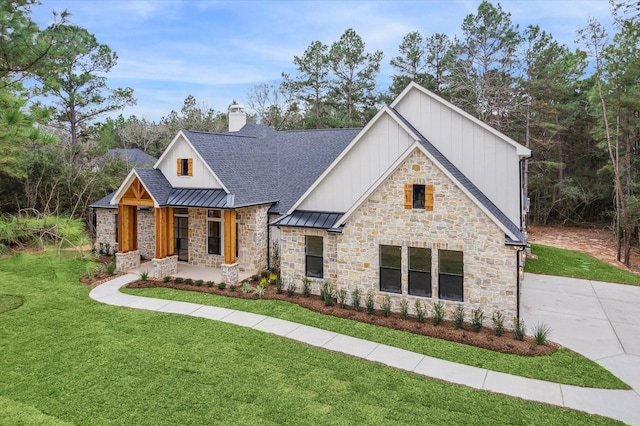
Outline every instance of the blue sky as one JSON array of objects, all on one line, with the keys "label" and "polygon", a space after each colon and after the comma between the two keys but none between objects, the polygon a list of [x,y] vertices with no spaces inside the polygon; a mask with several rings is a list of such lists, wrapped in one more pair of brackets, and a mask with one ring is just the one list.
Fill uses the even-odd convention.
[{"label": "blue sky", "polygon": [[[352,28],[363,38],[368,51],[381,50],[385,53],[378,82],[380,89],[387,89],[391,72],[389,61],[396,53],[404,35],[416,30],[427,36],[439,32],[458,36],[464,16],[477,11],[480,0],[372,1],[277,1],[113,0],[41,0],[43,5],[33,8],[32,16],[42,27],[51,23],[51,11],[67,9],[72,15],[69,22],[86,28],[119,55],[118,65],[108,75],[110,87],[132,87],[138,104],[121,111],[124,116],[134,115],[156,121],[173,110],[179,111],[186,96],[192,94],[201,103],[223,112],[233,99],[245,104],[248,89],[258,84],[278,81],[282,72],[294,73],[293,55],[301,55],[312,41],[319,40],[328,45],[337,40],[346,29]],[[576,31],[585,26],[588,17],[596,17],[606,24],[611,20],[607,0],[505,0],[500,2],[504,10],[511,13],[513,22],[523,28],[530,24],[537,24],[561,42],[573,48]]]}]

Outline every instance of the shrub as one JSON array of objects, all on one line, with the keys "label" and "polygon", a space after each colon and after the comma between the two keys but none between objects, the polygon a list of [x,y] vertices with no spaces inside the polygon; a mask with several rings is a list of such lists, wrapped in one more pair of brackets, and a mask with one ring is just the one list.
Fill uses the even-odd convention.
[{"label": "shrub", "polygon": [[218,284],[218,289],[223,290],[226,288],[226,283],[223,281]]},{"label": "shrub", "polygon": [[281,274],[280,273],[280,262],[281,264],[280,255],[280,250],[279,243],[276,239],[276,241],[273,241],[272,245],[271,256],[271,268],[273,272],[277,275]]},{"label": "shrub", "polygon": [[515,317],[513,321],[514,325],[514,329],[513,332],[516,339],[521,341],[524,340],[526,329],[525,325],[524,320],[516,318]]},{"label": "shrub", "polygon": [[162,278],[162,281],[166,283],[168,283],[171,279],[171,277],[170,276],[166,276]]},{"label": "shrub", "polygon": [[266,288],[268,285],[267,279],[263,277],[260,281],[259,286],[259,287]]},{"label": "shrub", "polygon": [[361,296],[359,288],[355,288],[351,293],[352,305],[354,309],[354,310],[358,311],[360,310]]},{"label": "shrub", "polygon": [[268,279],[271,274],[272,273],[268,270],[265,270],[260,272],[260,278],[262,278],[266,280],[268,280]]},{"label": "shrub", "polygon": [[282,280],[278,279],[277,279],[275,283],[276,291],[277,294],[281,294],[283,292],[283,288],[284,286]]},{"label": "shrub", "polygon": [[453,314],[454,318],[454,329],[462,329],[464,324],[464,308],[462,304],[457,304]]},{"label": "shrub", "polygon": [[302,280],[302,285],[303,283],[302,289],[302,293],[304,297],[309,297],[309,296],[311,292],[311,282],[309,278],[308,277],[304,277]]},{"label": "shrub", "polygon": [[535,326],[533,332],[533,336],[535,340],[538,345],[544,345],[548,338],[551,333],[551,329],[548,325],[543,322],[538,322]]},{"label": "shrub", "polygon": [[408,317],[408,302],[404,297],[400,302],[400,317],[401,319],[406,320]]},{"label": "shrub", "polygon": [[333,300],[334,296],[334,290],[332,286],[332,282],[324,281],[321,286],[321,289],[320,294],[325,306],[333,306],[334,302]]},{"label": "shrub", "polygon": [[374,313],[375,301],[374,299],[375,295],[373,290],[369,290],[365,298],[365,304],[366,310],[368,314],[373,315]]},{"label": "shrub", "polygon": [[259,279],[260,278],[259,275],[255,274],[254,273],[251,277],[251,281],[257,282]]},{"label": "shrub", "polygon": [[257,298],[262,298],[264,295],[265,291],[265,287],[258,285],[253,289],[253,293],[257,295],[259,297]]},{"label": "shrub", "polygon": [[422,301],[418,299],[416,299],[414,305],[415,308],[417,321],[420,323],[424,323],[425,321],[425,312]]},{"label": "shrub", "polygon": [[269,283],[273,285],[275,285],[278,278],[276,274],[270,273],[269,278]]},{"label": "shrub", "polygon": [[201,279],[199,279],[195,281],[195,285],[199,287],[203,285],[204,283],[205,282]]},{"label": "shrub", "polygon": [[337,291],[337,298],[340,308],[345,309],[347,305],[346,301],[348,293],[346,289],[342,288]]},{"label": "shrub", "polygon": [[252,291],[253,288],[252,287],[249,283],[248,281],[244,280],[242,283],[242,290],[241,290],[243,294],[246,294]]},{"label": "shrub", "polygon": [[176,277],[174,280],[174,282],[178,284],[183,283],[184,279],[181,277]]},{"label": "shrub", "polygon": [[193,283],[193,279],[189,278],[186,278],[184,281],[185,284],[188,285],[192,285]]},{"label": "shrub", "polygon": [[481,308],[477,308],[472,310],[472,328],[475,332],[479,332],[482,327],[484,318],[484,313],[482,309]]},{"label": "shrub", "polygon": [[106,243],[105,245],[105,249],[104,254],[109,255],[110,255],[111,250],[111,246],[110,243]]},{"label": "shrub", "polygon": [[444,307],[442,303],[438,302],[433,305],[433,307],[434,313],[432,318],[432,322],[434,326],[441,324],[444,318]]},{"label": "shrub", "polygon": [[215,283],[213,283],[215,282],[210,280],[206,282],[206,286],[209,287],[213,287]]},{"label": "shrub", "polygon": [[287,290],[286,288],[288,298],[289,297],[291,297],[294,295],[296,288],[295,282],[291,281],[290,282],[287,286]]},{"label": "shrub", "polygon": [[504,331],[504,316],[502,312],[503,311],[497,311],[492,315],[492,319],[494,332],[496,336],[502,336]]},{"label": "shrub", "polygon": [[383,317],[388,317],[391,311],[391,304],[392,306],[391,298],[389,294],[385,294],[383,298],[382,305]]},{"label": "shrub", "polygon": [[231,292],[235,292],[237,288],[237,285],[235,284],[231,284],[230,286],[230,290]]},{"label": "shrub", "polygon": [[142,271],[140,275],[140,278],[142,282],[146,282],[148,278],[148,272],[146,271]]},{"label": "shrub", "polygon": [[115,263],[111,261],[111,262],[108,263],[106,267],[107,272],[109,275],[113,275],[115,272],[116,267]]}]

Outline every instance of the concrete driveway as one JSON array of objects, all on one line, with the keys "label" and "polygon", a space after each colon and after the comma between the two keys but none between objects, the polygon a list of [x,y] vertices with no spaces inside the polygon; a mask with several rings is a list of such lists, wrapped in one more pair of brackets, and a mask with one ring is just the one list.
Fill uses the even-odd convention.
[{"label": "concrete driveway", "polygon": [[[601,364],[634,388],[635,392],[640,394],[640,286],[634,286],[560,277],[530,274],[526,274],[522,287],[521,306],[521,315],[525,322],[528,334],[532,334],[534,327],[540,320],[549,325],[552,331],[550,339]],[[635,408],[640,412],[640,407]]]}]

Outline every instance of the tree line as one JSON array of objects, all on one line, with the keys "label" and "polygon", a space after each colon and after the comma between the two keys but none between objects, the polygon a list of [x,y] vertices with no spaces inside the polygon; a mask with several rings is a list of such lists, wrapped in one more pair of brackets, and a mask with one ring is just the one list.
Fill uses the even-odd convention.
[{"label": "tree line", "polygon": [[[246,95],[252,119],[279,130],[364,126],[382,105],[394,99],[413,80],[533,150],[535,156],[525,164],[524,184],[530,197],[529,223],[609,224],[618,237],[621,258],[628,261],[629,248],[638,241],[640,214],[637,165],[640,154],[640,58],[638,52],[640,25],[640,7],[636,2],[611,0],[612,34],[593,18],[576,32],[576,48],[570,48],[536,25],[519,28],[500,4],[484,1],[463,20],[459,37],[415,31],[408,33],[388,60],[393,71],[389,88],[377,87],[384,52],[367,50],[365,41],[351,28],[333,42],[314,40],[293,62],[294,72],[282,74],[276,81],[255,85]],[[29,16],[37,0],[0,0],[0,207],[5,213],[33,212],[87,216],[87,205],[116,188],[128,171],[128,165],[117,159],[103,159],[108,148],[137,148],[159,157],[178,130],[226,131],[227,113],[216,111],[189,94],[180,111],[171,111],[157,122],[134,116],[113,118],[113,112],[135,103],[132,88],[111,88],[105,76],[117,62],[117,54],[82,27],[69,24],[67,11],[54,15],[54,24],[40,29]]]}]

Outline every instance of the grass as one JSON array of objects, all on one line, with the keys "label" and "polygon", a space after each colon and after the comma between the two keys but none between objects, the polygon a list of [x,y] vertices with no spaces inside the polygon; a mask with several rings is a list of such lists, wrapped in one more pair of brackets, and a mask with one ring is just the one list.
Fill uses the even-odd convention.
[{"label": "grass", "polygon": [[6,312],[11,310],[16,309],[21,306],[24,302],[23,298],[19,296],[8,295],[0,294],[0,313]]},{"label": "grass", "polygon": [[570,350],[562,348],[547,356],[530,357],[500,353],[484,349],[372,325],[346,319],[323,315],[286,301],[244,299],[163,288],[133,289],[122,288],[122,292],[142,296],[197,303],[256,313],[303,324],[408,350],[430,356],[476,367],[532,378],[554,382],[581,386],[620,389],[630,389],[627,385],[600,365]]},{"label": "grass", "polygon": [[531,244],[532,249],[532,253],[536,255],[538,259],[527,259],[525,266],[526,272],[549,275],[561,276],[599,281],[621,283],[625,284],[640,285],[640,276],[606,263],[586,254],[570,250],[552,247],[536,244]]},{"label": "grass", "polygon": [[0,424],[87,424],[96,425],[231,424],[235,425],[326,424],[424,424],[529,424],[541,421],[550,424],[621,424],[613,420],[428,379],[410,373],[304,345],[263,332],[205,319],[135,310],[105,305],[87,298],[89,289],[78,283],[78,275],[85,270],[85,264],[78,260],[29,255],[22,255],[0,261],[0,293],[22,295],[26,301],[22,307],[2,314],[0,321]]}]

